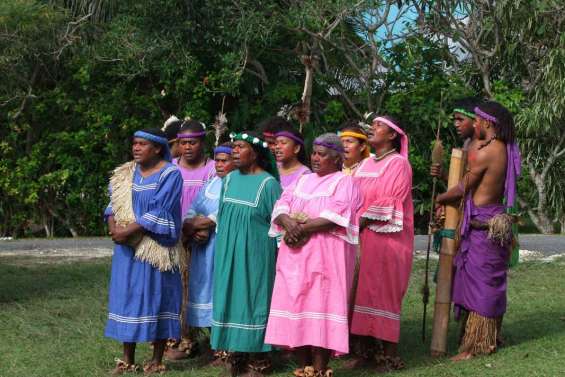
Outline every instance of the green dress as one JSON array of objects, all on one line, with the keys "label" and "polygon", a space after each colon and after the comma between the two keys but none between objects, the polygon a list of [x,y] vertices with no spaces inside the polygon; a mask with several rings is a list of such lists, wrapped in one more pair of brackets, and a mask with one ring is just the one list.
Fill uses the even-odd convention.
[{"label": "green dress", "polygon": [[269,352],[272,347],[263,343],[269,311],[275,273],[276,249],[276,240],[268,236],[272,210],[281,193],[280,184],[269,174],[265,172],[254,175],[243,175],[237,169],[224,178],[219,208],[214,265],[212,329],[211,334],[211,345],[213,349],[242,352]]}]

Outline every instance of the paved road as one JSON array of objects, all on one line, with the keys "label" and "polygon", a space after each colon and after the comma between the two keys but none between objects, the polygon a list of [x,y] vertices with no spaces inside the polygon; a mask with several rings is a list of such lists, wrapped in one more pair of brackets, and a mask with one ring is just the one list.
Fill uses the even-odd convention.
[{"label": "paved road", "polygon": [[[0,255],[12,255],[17,253],[34,254],[57,254],[61,255],[72,254],[92,254],[92,256],[110,254],[112,247],[112,241],[108,238],[99,237],[101,238],[71,238],[49,239],[27,239],[7,241],[5,240],[0,241]],[[556,236],[536,235],[520,235],[520,250],[538,251],[545,256],[549,256],[557,254],[565,254],[565,236],[555,235]],[[427,246],[427,236],[416,236],[415,243],[415,250],[420,251],[425,251]]]}]

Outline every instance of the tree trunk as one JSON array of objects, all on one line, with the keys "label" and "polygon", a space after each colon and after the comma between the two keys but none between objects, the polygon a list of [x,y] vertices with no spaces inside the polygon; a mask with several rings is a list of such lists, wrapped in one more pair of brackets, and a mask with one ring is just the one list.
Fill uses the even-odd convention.
[{"label": "tree trunk", "polygon": [[565,214],[563,214],[560,218],[560,232],[561,234],[565,234]]},{"label": "tree trunk", "polygon": [[546,234],[553,234],[555,231],[553,224],[550,218],[546,212],[539,209],[535,211],[530,209],[528,213],[532,221],[541,233]]}]

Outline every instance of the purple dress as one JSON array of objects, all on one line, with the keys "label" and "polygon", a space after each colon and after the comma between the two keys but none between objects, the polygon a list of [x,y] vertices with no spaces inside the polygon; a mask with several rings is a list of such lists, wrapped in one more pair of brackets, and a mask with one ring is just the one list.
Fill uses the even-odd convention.
[{"label": "purple dress", "polygon": [[311,170],[306,166],[303,165],[300,167],[295,171],[289,174],[285,175],[284,175],[279,171],[280,179],[280,183],[283,190],[291,184],[300,178],[302,175],[311,173]]},{"label": "purple dress", "polygon": [[[461,240],[460,249],[454,261],[455,271],[453,285],[453,299],[456,317],[458,317],[461,309],[474,312],[484,317],[493,318],[502,316],[506,310],[507,300],[506,296],[507,282],[507,271],[509,259],[509,247],[499,245],[488,239],[488,230],[471,229],[467,220],[466,228]],[[481,206],[475,206],[469,194],[463,209],[469,220],[474,220],[485,223],[496,215],[505,213],[505,207],[501,204],[497,204]]]},{"label": "purple dress", "polygon": [[208,181],[215,176],[215,165],[214,160],[208,159],[205,165],[199,168],[190,170],[181,166],[178,159],[173,162],[178,166],[183,179],[183,185],[181,201],[181,207],[182,217],[184,218],[189,210],[193,200]]}]

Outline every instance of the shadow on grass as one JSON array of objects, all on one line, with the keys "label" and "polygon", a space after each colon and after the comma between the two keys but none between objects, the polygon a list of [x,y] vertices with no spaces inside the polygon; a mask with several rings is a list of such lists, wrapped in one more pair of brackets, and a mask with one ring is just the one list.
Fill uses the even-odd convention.
[{"label": "shadow on grass", "polygon": [[87,289],[106,289],[109,277],[109,259],[106,258],[94,261],[80,261],[69,263],[43,263],[39,264],[27,257],[8,257],[0,259],[0,304],[20,303],[44,297],[66,298],[76,296],[77,292]]}]

